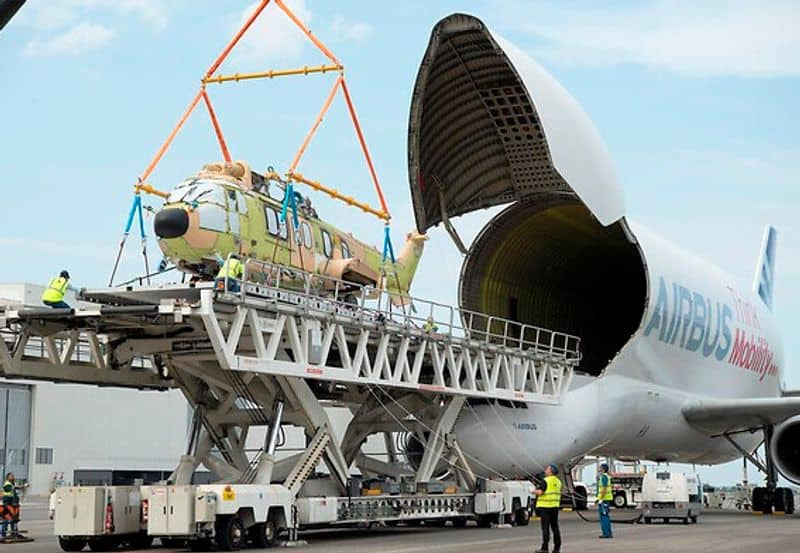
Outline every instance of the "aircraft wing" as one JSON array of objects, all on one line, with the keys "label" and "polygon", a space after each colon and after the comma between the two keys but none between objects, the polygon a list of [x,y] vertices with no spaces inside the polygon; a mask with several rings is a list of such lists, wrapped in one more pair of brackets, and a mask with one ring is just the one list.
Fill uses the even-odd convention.
[{"label": "aircraft wing", "polygon": [[794,415],[800,414],[800,396],[794,397],[731,399],[718,400],[714,399],[700,400],[689,403],[682,410],[685,419],[697,429],[710,435],[717,435],[727,432],[759,428],[765,425],[779,423]]}]

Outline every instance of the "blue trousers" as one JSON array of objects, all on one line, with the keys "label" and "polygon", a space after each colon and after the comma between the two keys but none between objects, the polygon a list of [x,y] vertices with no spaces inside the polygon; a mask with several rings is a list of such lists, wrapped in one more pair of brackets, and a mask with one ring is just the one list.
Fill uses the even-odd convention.
[{"label": "blue trousers", "polygon": [[43,301],[44,304],[50,307],[55,308],[67,308],[67,309],[71,308],[71,306],[62,300],[57,302]]},{"label": "blue trousers", "polygon": [[598,505],[599,518],[602,534],[605,537],[613,537],[611,524],[609,504],[607,501],[600,501]]}]

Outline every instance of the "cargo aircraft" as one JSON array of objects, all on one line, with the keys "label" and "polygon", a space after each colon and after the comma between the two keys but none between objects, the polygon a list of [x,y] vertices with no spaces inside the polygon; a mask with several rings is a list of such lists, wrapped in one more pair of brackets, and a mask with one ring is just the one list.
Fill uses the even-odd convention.
[{"label": "cargo aircraft", "polygon": [[[465,254],[459,281],[460,307],[577,335],[582,339],[582,360],[571,385],[558,406],[474,400],[460,415],[455,431],[460,447],[485,465],[512,476],[538,472],[551,461],[568,465],[588,454],[713,465],[746,456],[767,473],[767,486],[754,491],[754,510],[792,511],[790,490],[777,487],[777,473],[800,484],[800,397],[784,389],[782,377],[785,369],[781,340],[772,312],[776,248],[775,229],[766,231],[752,289],[742,287],[725,272],[629,220],[612,162],[596,129],[570,94],[524,52],[494,33],[475,17],[455,13],[439,22],[433,30],[417,76],[410,113],[408,163],[417,229],[421,234],[441,222]],[[487,223],[467,250],[449,219],[469,212],[502,204],[509,205]],[[766,460],[763,464],[752,453],[765,442]]]}]

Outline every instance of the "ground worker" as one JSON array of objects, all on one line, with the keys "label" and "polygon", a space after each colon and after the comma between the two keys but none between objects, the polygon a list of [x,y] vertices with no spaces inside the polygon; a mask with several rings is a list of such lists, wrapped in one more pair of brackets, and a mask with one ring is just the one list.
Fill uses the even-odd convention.
[{"label": "ground worker", "polygon": [[612,480],[609,474],[609,465],[603,462],[600,466],[600,473],[598,477],[596,501],[598,505],[599,518],[602,534],[598,538],[613,538],[610,515],[610,504],[613,500],[612,487]]},{"label": "ground worker", "polygon": [[[19,503],[18,487],[16,483],[15,475],[12,473],[8,473],[2,487],[2,505],[3,509],[2,516],[2,529],[0,532],[0,539],[13,538],[19,535],[18,529]],[[8,534],[8,528],[10,524],[11,530],[10,534]]]},{"label": "ground worker", "polygon": [[549,553],[550,533],[552,529],[554,549],[552,553],[559,553],[562,544],[558,518],[560,508],[562,483],[558,477],[558,467],[554,464],[550,464],[545,469],[544,484],[533,492],[537,495],[536,507],[541,520],[542,546],[534,553]]},{"label": "ground worker", "polygon": [[70,305],[64,302],[64,296],[67,290],[76,291],[73,287],[69,285],[70,277],[68,270],[62,270],[58,276],[51,279],[47,287],[41,297],[41,301],[46,305],[53,308],[70,308]]},{"label": "ground worker", "polygon": [[215,288],[220,289],[224,287],[227,276],[227,291],[236,292],[240,292],[240,284],[239,280],[243,277],[244,265],[236,254],[231,254],[222,264],[216,277]]},{"label": "ground worker", "polygon": [[438,327],[435,323],[433,316],[428,316],[428,317],[423,325],[423,331],[430,333],[435,333],[438,331]]}]

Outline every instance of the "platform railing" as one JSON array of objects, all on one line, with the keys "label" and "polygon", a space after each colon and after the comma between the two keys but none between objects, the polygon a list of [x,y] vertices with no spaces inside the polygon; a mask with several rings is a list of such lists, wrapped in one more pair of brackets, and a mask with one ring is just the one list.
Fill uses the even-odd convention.
[{"label": "platform railing", "polygon": [[[31,335],[25,340],[23,357],[30,359],[46,359],[50,356],[45,339],[40,336]],[[88,341],[79,333],[79,338],[73,349],[67,362],[74,363],[92,364],[93,360],[91,347]],[[6,327],[0,327],[0,339],[4,340],[11,351],[19,344],[21,334],[17,324]],[[131,369],[138,370],[150,369],[154,366],[147,357],[135,357],[131,363]],[[67,339],[55,336],[54,341],[58,351],[58,356],[67,346]],[[104,344],[100,341],[100,349],[105,348]]]},{"label": "platform railing", "polygon": [[245,261],[242,280],[232,279],[227,276],[218,282],[218,292],[238,296],[242,301],[254,296],[351,317],[355,319],[394,323],[408,330],[414,329],[442,339],[458,339],[564,358],[576,362],[581,358],[579,337],[565,333],[416,297],[388,292],[372,286],[359,284],[328,276],[250,258]]}]

